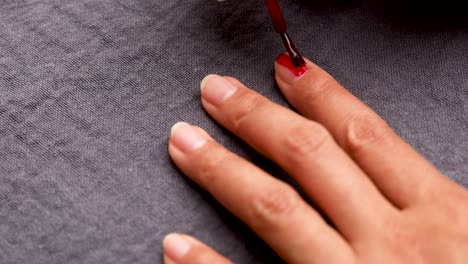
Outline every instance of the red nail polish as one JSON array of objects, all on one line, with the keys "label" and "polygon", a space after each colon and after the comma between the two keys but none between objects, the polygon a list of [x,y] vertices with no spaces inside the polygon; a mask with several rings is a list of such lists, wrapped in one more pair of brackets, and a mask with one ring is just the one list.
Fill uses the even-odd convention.
[{"label": "red nail polish", "polygon": [[288,54],[284,53],[282,53],[277,57],[276,62],[281,65],[289,69],[294,75],[298,77],[303,75],[306,71],[307,73],[308,68],[306,64],[301,65],[298,67],[295,66],[292,60]]}]

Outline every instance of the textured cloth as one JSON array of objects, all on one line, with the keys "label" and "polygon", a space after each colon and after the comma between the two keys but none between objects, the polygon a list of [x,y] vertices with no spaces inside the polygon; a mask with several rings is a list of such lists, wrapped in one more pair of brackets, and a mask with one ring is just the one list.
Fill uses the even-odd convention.
[{"label": "textured cloth", "polygon": [[[223,209],[208,195],[182,176],[169,159],[166,148],[172,123],[183,120],[202,126],[228,148],[273,173],[278,172],[277,168],[216,124],[203,110],[200,103],[199,82],[208,72],[235,76],[252,88],[281,104],[287,105],[274,83],[273,60],[283,50],[279,36],[274,33],[263,1],[153,0],[0,0],[0,263],[113,263],[159,263],[161,259],[161,239],[171,231],[187,232],[203,240],[237,263],[279,263],[279,259],[246,227]],[[305,1],[283,0],[282,5],[290,27],[290,34],[305,55],[328,71],[353,93],[382,115],[397,132],[449,177],[468,186],[468,32],[464,22],[431,17],[430,13],[418,13],[420,18],[413,20],[400,19],[388,6],[356,1],[352,2]],[[414,15],[415,9],[408,9],[407,14]]]}]

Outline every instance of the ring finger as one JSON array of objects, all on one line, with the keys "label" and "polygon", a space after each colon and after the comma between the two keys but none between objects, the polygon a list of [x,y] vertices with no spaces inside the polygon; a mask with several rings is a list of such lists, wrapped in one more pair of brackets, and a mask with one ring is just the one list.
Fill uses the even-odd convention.
[{"label": "ring finger", "polygon": [[228,151],[213,140],[202,130],[184,123],[179,123],[174,126],[169,146],[169,152],[171,157],[180,169],[190,178],[213,195],[220,203],[246,223],[276,251],[284,259],[290,263],[349,263],[354,254],[342,237],[322,219],[320,215],[304,201],[294,189],[285,183],[271,176],[247,161]]}]

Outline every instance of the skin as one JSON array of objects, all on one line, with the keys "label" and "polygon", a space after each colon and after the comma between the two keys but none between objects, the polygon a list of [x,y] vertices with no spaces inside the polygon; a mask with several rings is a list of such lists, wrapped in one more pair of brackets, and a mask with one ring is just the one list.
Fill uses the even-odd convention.
[{"label": "skin", "polygon": [[[248,225],[288,263],[465,263],[468,258],[468,191],[443,175],[410,146],[395,134],[382,118],[346,90],[327,73],[312,62],[307,61],[308,71],[298,78],[288,69],[276,63],[276,80],[288,101],[297,109],[298,113],[276,104],[245,86],[234,78],[214,75],[207,76],[201,84],[202,105],[214,119],[261,153],[278,164],[298,182],[304,191],[333,223],[334,227],[330,226],[315,209],[301,198],[295,189],[221,146],[201,128],[184,123],[178,123],[173,127],[169,144],[169,153],[174,162],[188,177],[208,191],[224,206]],[[169,234],[164,241],[164,260],[166,264],[197,264],[206,263],[223,264],[231,262],[193,237],[180,234]]]}]

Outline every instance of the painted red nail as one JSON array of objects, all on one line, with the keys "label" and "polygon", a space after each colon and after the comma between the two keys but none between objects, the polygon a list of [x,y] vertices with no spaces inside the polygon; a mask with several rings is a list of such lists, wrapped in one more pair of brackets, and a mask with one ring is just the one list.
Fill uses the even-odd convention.
[{"label": "painted red nail", "polygon": [[303,75],[308,69],[307,65],[305,65],[305,64],[298,67],[295,67],[289,55],[285,53],[282,53],[277,57],[276,62],[281,65],[289,69],[294,75],[298,77]]}]

